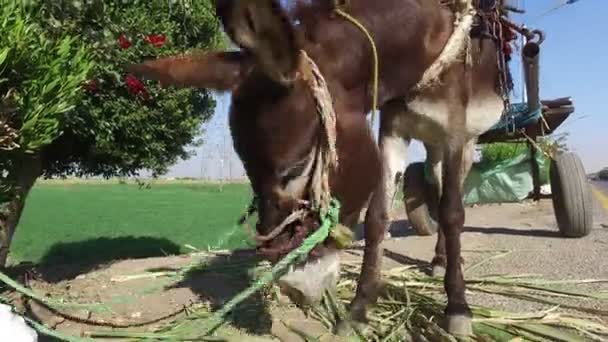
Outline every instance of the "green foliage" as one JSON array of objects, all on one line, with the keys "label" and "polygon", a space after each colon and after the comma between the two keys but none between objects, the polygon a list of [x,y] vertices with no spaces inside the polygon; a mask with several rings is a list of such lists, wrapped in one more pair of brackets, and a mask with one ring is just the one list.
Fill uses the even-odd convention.
[{"label": "green foliage", "polygon": [[14,158],[24,153],[33,154],[38,152],[57,138],[61,133],[64,122],[72,109],[81,102],[84,95],[79,89],[94,65],[90,60],[90,52],[76,35],[68,33],[59,33],[51,38],[44,28],[36,22],[34,9],[23,2],[0,0],[0,143],[0,193],[3,197],[0,201],[6,200],[8,193],[13,187],[14,178],[22,171],[13,170]]},{"label": "green foliage", "polygon": [[567,140],[569,133],[567,132],[557,134],[553,134],[552,136],[548,136],[540,138],[538,142],[538,145],[540,149],[553,158],[557,154],[568,151]]},{"label": "green foliage", "polygon": [[208,91],[193,89],[160,88],[155,82],[143,82],[126,73],[126,65],[148,58],[177,54],[194,48],[206,50],[222,46],[221,26],[208,1],[137,1],[91,0],[87,1],[61,0],[57,1],[37,1],[38,19],[50,33],[57,36],[65,32],[80,35],[83,42],[92,49],[92,59],[95,63],[91,78],[86,85],[86,97],[70,114],[64,122],[64,134],[46,149],[44,172],[46,176],[81,175],[124,176],[137,174],[138,170],[149,169],[158,175],[179,159],[190,157],[187,147],[201,144],[196,139],[200,132],[200,125],[210,118],[215,104]]},{"label": "green foliage", "polygon": [[[482,147],[481,154],[481,159],[480,163],[483,168],[488,168],[516,157],[522,154],[529,154],[529,146],[525,143],[493,143],[491,144],[487,144]],[[547,183],[549,179],[549,171],[550,163],[546,162],[546,155],[541,154],[537,157],[545,160],[545,162],[541,164],[540,175],[541,184]]]},{"label": "green foliage", "polygon": [[481,153],[481,157],[480,164],[487,166],[495,165],[497,164],[516,157],[517,156],[527,152],[529,147],[524,143],[494,143],[482,145]]},{"label": "green foliage", "polygon": [[[494,165],[501,163],[525,153],[529,153],[529,147],[524,141],[520,143],[500,143],[484,144],[481,149],[481,159],[478,165],[482,168],[490,168]],[[557,154],[568,150],[566,142],[567,142],[568,133],[564,133],[539,138],[536,146],[541,150],[537,153],[539,158],[544,159],[544,163],[541,164],[540,177],[542,185],[549,181],[549,177],[550,163],[548,159],[553,157]]]},{"label": "green foliage", "polygon": [[607,180],[608,182],[608,168],[605,168],[598,173],[598,178],[601,180]]},{"label": "green foliage", "polygon": [[0,95],[10,94],[9,100],[14,103],[18,114],[10,121],[18,128],[19,144],[22,151],[30,153],[36,151],[52,142],[60,134],[61,124],[66,113],[73,109],[82,96],[78,90],[85,80],[92,66],[88,56],[88,52],[77,37],[67,34],[61,34],[51,40],[41,27],[33,21],[26,5],[13,1],[3,1],[0,28],[0,69],[2,73],[0,79]]}]

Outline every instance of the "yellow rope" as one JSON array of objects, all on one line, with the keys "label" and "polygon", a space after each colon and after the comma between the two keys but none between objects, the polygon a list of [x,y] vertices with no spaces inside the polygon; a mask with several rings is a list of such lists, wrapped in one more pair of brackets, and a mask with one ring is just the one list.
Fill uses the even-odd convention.
[{"label": "yellow rope", "polygon": [[375,120],[375,115],[377,110],[378,104],[378,90],[379,65],[378,56],[376,46],[374,40],[369,32],[358,20],[347,13],[340,8],[339,9],[339,5],[336,5],[335,12],[341,16],[349,21],[360,29],[367,37],[370,43],[372,49],[373,59],[373,78],[372,111],[372,122],[371,120],[372,127]]}]

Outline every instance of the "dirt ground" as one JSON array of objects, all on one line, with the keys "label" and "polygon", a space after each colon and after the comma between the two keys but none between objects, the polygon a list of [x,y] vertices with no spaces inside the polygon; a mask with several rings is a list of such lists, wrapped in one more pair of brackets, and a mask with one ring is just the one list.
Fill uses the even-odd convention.
[{"label": "dirt ground", "polygon": [[[215,307],[219,307],[239,291],[249,285],[247,273],[239,272],[248,256],[218,257],[211,262],[211,271],[193,273],[177,283],[168,277],[125,280],[119,277],[146,273],[151,268],[160,272],[184,267],[196,262],[200,256],[191,255],[121,261],[92,270],[78,265],[63,265],[37,271],[28,284],[38,292],[52,297],[81,302],[103,302],[111,308],[110,312],[80,310],[68,312],[76,316],[103,322],[110,322],[122,324],[150,321],[179,312],[193,303],[210,302]],[[544,200],[539,203],[505,204],[467,208],[466,229],[462,236],[465,267],[502,251],[511,251],[507,255],[476,268],[464,276],[471,276],[502,273],[507,274],[535,273],[550,279],[608,278],[608,217],[598,204],[595,219],[595,228],[589,236],[579,239],[565,239],[558,236],[551,200]],[[237,313],[231,328],[222,329],[219,334],[231,341],[302,341],[299,337],[288,329],[287,325],[295,326],[326,341],[332,341],[336,338],[327,334],[321,323],[307,319],[299,310],[287,305],[269,308],[260,306]],[[435,237],[420,237],[413,234],[405,217],[403,207],[399,206],[393,212],[394,220],[391,227],[392,237],[386,241],[384,266],[388,268],[409,263],[427,266],[433,255]],[[87,331],[107,330],[112,328],[80,323],[64,319],[34,305],[31,311],[44,322],[65,333],[78,334]],[[531,304],[503,298],[477,295],[469,298],[470,302],[498,309],[504,309],[517,312],[532,309]],[[591,306],[607,310],[606,303],[587,303]],[[152,324],[134,328],[140,331],[156,326]],[[256,295],[250,302],[259,304],[261,295]],[[225,265],[232,265],[233,271],[226,272]],[[358,258],[350,252],[348,258]],[[213,265],[220,267],[213,271]]]}]

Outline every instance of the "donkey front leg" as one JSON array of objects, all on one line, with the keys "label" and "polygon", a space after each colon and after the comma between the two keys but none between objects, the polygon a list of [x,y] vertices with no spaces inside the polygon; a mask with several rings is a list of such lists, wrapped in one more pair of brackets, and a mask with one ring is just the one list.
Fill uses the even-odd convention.
[{"label": "donkey front leg", "polygon": [[[442,170],[443,150],[435,146],[425,145],[427,152],[427,162],[431,164],[433,183],[433,188],[436,197],[432,196],[428,201],[437,201],[437,208],[439,205],[439,200],[442,195]],[[438,233],[435,249],[435,255],[432,261],[432,275],[435,277],[445,276],[446,264],[446,250],[444,229],[440,229]],[[462,153],[462,159],[461,168],[462,172],[459,176],[462,188],[469,173],[473,163],[475,149],[476,139],[472,139],[466,143]],[[460,260],[461,265],[465,264],[462,258]],[[433,203],[429,208],[435,208]]]},{"label": "donkey front leg", "polygon": [[[357,285],[356,295],[350,306],[350,317],[355,324],[367,323],[367,308],[376,303],[379,294],[381,279],[382,243],[386,229],[388,228],[388,218],[386,207],[384,189],[384,184],[380,182],[370,200],[368,209],[366,213],[364,225],[364,237],[365,243],[362,267],[360,276]],[[341,322],[338,326],[338,335],[346,335],[350,330],[348,327],[348,322]]]},{"label": "donkey front leg", "polygon": [[467,336],[472,335],[472,314],[465,297],[465,285],[461,263],[461,244],[460,237],[465,221],[465,213],[463,201],[463,186],[464,168],[466,149],[465,144],[457,144],[460,146],[446,146],[444,153],[443,186],[439,210],[440,229],[442,230],[445,240],[446,262],[446,273],[444,279],[444,285],[448,300],[447,306],[445,310],[447,327],[448,332],[454,335]]}]

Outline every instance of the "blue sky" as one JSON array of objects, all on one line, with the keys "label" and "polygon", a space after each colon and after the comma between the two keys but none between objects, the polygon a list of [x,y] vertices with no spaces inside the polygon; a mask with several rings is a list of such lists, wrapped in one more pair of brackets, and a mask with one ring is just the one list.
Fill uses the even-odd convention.
[{"label": "blue sky", "polygon": [[[608,165],[608,137],[608,44],[606,38],[608,34],[608,0],[580,0],[574,4],[565,6],[544,16],[539,16],[551,8],[563,2],[562,0],[518,0],[511,3],[522,5],[527,10],[526,14],[513,17],[518,23],[525,23],[528,27],[542,29],[547,35],[546,41],[542,44],[540,69],[541,77],[541,99],[548,99],[566,96],[572,96],[576,110],[558,130],[558,132],[569,132],[568,146],[582,158],[587,172],[596,171]],[[171,168],[168,177],[238,178],[244,177],[242,165],[233,151],[227,123],[227,116],[230,94],[216,95],[218,103],[213,119],[205,126],[205,144],[196,150],[196,155],[188,160],[179,162]],[[515,101],[521,100],[520,65],[515,57],[511,64],[513,74],[516,79]],[[419,143],[413,143],[407,156],[409,161],[422,160],[425,156],[424,150]]]}]

